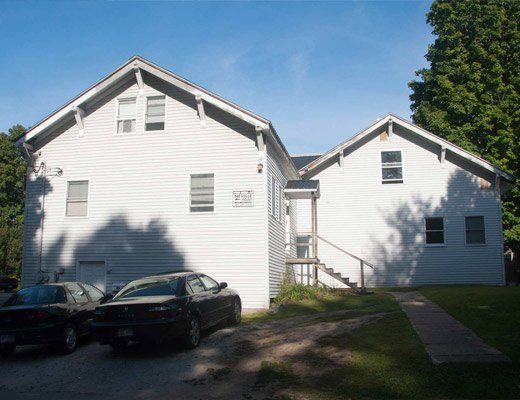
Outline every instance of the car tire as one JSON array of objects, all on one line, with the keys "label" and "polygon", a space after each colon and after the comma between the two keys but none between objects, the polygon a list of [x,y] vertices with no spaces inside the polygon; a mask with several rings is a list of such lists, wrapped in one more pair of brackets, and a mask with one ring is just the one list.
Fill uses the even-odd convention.
[{"label": "car tire", "polygon": [[16,348],[16,344],[2,344],[4,345],[0,345],[0,354],[1,356],[6,357],[10,356],[14,353]]},{"label": "car tire", "polygon": [[196,348],[200,344],[201,332],[200,322],[199,319],[193,316],[189,316],[187,322],[186,331],[182,339],[183,343],[186,348],[191,349]]},{"label": "car tire", "polygon": [[57,350],[61,353],[65,355],[70,354],[76,351],[78,344],[79,338],[76,326],[71,323],[67,323],[62,330],[61,337],[59,341],[56,345]]},{"label": "car tire", "polygon": [[232,325],[239,325],[241,321],[241,312],[242,314],[241,304],[240,300],[236,299],[233,302],[232,314],[229,318],[229,324]]},{"label": "car tire", "polygon": [[111,348],[115,351],[121,351],[125,350],[128,346],[129,342],[128,340],[118,339],[117,339],[108,343]]}]

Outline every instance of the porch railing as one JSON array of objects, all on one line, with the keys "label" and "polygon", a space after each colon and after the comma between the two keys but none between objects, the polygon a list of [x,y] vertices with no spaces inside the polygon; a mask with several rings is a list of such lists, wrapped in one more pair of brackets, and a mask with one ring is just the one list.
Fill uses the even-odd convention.
[{"label": "porch railing", "polygon": [[[292,242],[286,243],[286,252],[290,255],[291,246],[295,246],[297,249],[303,247],[308,249],[307,256],[309,256],[311,252],[310,248],[311,249],[317,249],[317,243],[313,243],[313,239],[315,240],[320,240],[330,246],[342,253],[358,261],[360,268],[360,290],[362,293],[366,293],[365,278],[365,266],[374,269],[375,267],[374,265],[358,256],[348,251],[319,235],[316,235],[315,239],[313,237],[312,232],[301,232],[296,235],[296,242]],[[305,242],[298,242],[298,237],[302,237],[300,236],[305,236],[307,241]],[[301,267],[301,280],[303,284],[303,264]],[[312,255],[317,258],[317,253]],[[307,282],[309,279],[307,276]],[[307,275],[310,273],[308,271]]]}]

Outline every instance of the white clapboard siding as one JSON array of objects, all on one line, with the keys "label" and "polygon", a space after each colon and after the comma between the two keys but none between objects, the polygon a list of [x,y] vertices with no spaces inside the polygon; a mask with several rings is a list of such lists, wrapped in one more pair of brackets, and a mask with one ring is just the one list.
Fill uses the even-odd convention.
[{"label": "white clapboard siding", "polygon": [[[285,245],[287,238],[287,234],[286,229],[294,234],[296,227],[296,203],[290,210],[290,216],[292,220],[289,227],[286,227],[287,219],[285,205],[285,198],[283,191],[288,180],[296,178],[293,171],[291,172],[287,166],[284,166],[280,155],[272,145],[267,145],[267,165],[268,177],[267,181],[268,215],[269,271],[269,294],[271,298],[275,297],[278,293],[280,284],[286,271],[286,267],[285,263],[286,253]],[[278,206],[271,204],[271,180],[273,176],[280,186],[280,191],[282,198],[281,204],[280,219],[273,216],[271,212],[272,208],[278,210]]]},{"label": "white clapboard siding", "polygon": [[[202,271],[220,281],[225,281],[240,293],[245,308],[267,307],[269,303],[265,173],[257,172],[258,152],[254,127],[205,103],[206,121],[204,127],[200,122],[194,97],[145,73],[144,95],[137,99],[137,133],[117,134],[115,121],[117,98],[138,96],[138,85],[132,80],[93,104],[88,105],[84,121],[85,131],[81,136],[72,118],[49,136],[35,144],[35,152],[42,151],[37,163],[44,161],[48,168],[62,168],[63,176],[48,177],[46,197],[42,268],[51,274],[62,266],[65,270],[62,280],[76,280],[76,265],[79,260],[106,261],[108,290],[136,278],[165,271],[186,270]],[[23,268],[23,284],[27,286],[37,282],[41,192],[41,182],[31,175],[27,185],[27,212]],[[215,211],[211,213],[189,213],[189,175],[195,173],[213,173],[215,185]],[[89,180],[89,215],[85,218],[65,218],[66,187],[69,180]],[[144,132],[145,96],[166,93],[166,130],[162,132]],[[254,207],[232,207],[232,192],[241,190],[254,190]]]},{"label": "white clapboard siding", "polygon": [[[396,286],[467,283],[482,284],[500,284],[504,282],[502,259],[502,241],[500,203],[493,185],[487,189],[481,189],[482,179],[495,182],[491,175],[448,152],[444,163],[440,162],[439,149],[398,126],[394,128],[394,136],[382,141],[377,131],[355,148],[347,150],[342,169],[337,159],[305,177],[320,180],[321,197],[318,201],[318,230],[320,235],[337,245],[375,265],[375,271],[365,267],[367,286]],[[359,283],[359,262],[320,241],[319,246],[319,258],[328,266]],[[404,184],[381,184],[380,150],[402,150],[404,169]],[[435,247],[424,245],[424,216],[445,216],[446,245]],[[487,243],[483,245],[465,245],[465,215],[481,215],[485,217]],[[308,201],[298,200],[298,231],[310,231],[310,214]]]}]

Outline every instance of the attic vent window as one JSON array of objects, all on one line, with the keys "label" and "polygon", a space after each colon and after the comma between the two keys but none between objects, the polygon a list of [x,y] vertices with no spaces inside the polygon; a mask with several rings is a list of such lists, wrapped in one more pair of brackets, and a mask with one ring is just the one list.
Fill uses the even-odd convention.
[{"label": "attic vent window", "polygon": [[147,98],[146,111],[145,131],[159,131],[164,130],[165,126],[165,96],[153,96]]},{"label": "attic vent window", "polygon": [[401,151],[381,151],[382,182],[384,184],[403,183],[403,167]]},{"label": "attic vent window", "polygon": [[128,98],[126,99],[118,99],[117,133],[130,133],[135,132],[136,124],[136,98]]}]

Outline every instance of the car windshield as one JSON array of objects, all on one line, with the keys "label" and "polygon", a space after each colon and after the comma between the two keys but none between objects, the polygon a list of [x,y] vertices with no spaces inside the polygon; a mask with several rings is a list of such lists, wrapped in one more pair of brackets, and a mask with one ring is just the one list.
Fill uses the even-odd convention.
[{"label": "car windshield", "polygon": [[180,279],[177,277],[173,278],[169,277],[170,278],[153,278],[137,280],[130,283],[114,296],[114,299],[121,298],[156,296],[167,296],[176,295],[178,291],[178,287]]},{"label": "car windshield", "polygon": [[8,299],[4,306],[29,305],[49,304],[66,302],[63,290],[58,286],[50,285],[48,286],[37,286],[20,290]]}]

